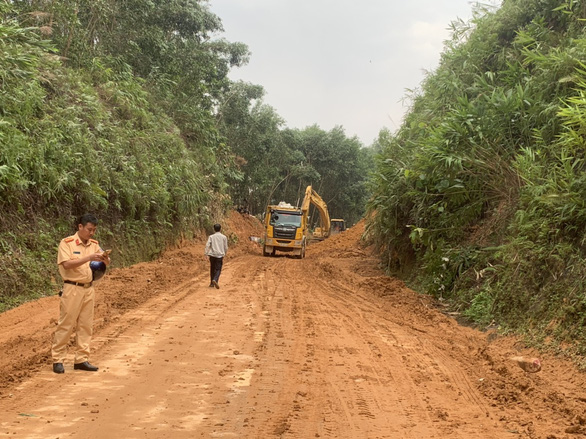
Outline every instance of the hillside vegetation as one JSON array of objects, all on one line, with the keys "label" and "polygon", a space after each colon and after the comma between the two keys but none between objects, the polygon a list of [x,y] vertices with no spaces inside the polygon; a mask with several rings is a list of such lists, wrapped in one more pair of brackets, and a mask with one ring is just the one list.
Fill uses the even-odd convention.
[{"label": "hillside vegetation", "polygon": [[89,211],[101,219],[97,237],[104,247],[114,248],[113,261],[118,266],[151,259],[176,241],[208,227],[236,204],[247,204],[251,213],[260,213],[271,198],[295,203],[307,184],[315,185],[336,214],[354,222],[363,214],[367,163],[371,156],[356,139],[347,138],[341,126],[327,133],[316,126],[301,130],[287,128],[276,112],[262,101],[264,91],[261,86],[231,82],[227,76],[230,69],[247,63],[250,54],[246,45],[223,40],[221,19],[210,12],[204,0],[150,0],[0,1],[0,312],[33,297],[56,293],[59,283],[56,267],[56,250],[59,240],[73,232],[77,216]]},{"label": "hillside vegetation", "polygon": [[477,7],[472,23],[454,22],[452,40],[448,42],[437,70],[429,74],[418,91],[413,93],[412,107],[398,133],[381,132],[379,142],[382,146],[372,183],[373,197],[369,205],[369,237],[380,247],[389,270],[410,278],[413,285],[446,301],[481,326],[498,325],[505,330],[521,330],[531,341],[573,354],[586,354],[586,234],[586,148],[586,1],[504,0],[499,9]]}]

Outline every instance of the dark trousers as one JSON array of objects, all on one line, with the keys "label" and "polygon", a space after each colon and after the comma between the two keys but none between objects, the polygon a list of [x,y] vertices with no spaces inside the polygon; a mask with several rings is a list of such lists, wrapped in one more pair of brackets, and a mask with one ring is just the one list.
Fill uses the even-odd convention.
[{"label": "dark trousers", "polygon": [[220,276],[223,263],[223,258],[218,258],[210,256],[209,258],[210,260],[210,280],[218,282]]}]

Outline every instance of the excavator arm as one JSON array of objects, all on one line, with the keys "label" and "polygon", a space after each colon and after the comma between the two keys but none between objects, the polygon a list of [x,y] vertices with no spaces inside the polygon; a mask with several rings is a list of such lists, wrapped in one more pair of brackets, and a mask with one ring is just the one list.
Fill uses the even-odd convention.
[{"label": "excavator arm", "polygon": [[320,215],[321,223],[321,237],[325,238],[329,237],[331,224],[330,223],[330,219],[326,203],[323,200],[312,188],[312,186],[307,186],[304,199],[301,208],[303,215],[307,217],[309,210],[310,205],[313,204],[317,209]]}]

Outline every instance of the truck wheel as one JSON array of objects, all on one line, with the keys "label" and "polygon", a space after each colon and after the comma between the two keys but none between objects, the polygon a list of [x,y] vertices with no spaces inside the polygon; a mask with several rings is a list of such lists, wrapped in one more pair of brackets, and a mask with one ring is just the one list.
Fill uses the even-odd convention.
[{"label": "truck wheel", "polygon": [[296,255],[295,258],[297,259],[301,259],[305,258],[305,247],[306,249],[305,241],[304,241],[300,250],[300,251],[299,255]]},{"label": "truck wheel", "polygon": [[267,246],[263,245],[263,249],[262,253],[264,257],[267,257],[271,255],[271,253],[266,251],[266,247]]}]

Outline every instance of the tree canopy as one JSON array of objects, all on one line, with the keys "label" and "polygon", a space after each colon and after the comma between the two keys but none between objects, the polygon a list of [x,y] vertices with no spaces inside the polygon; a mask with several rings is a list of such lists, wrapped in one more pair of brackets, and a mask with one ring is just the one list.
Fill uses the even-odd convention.
[{"label": "tree canopy", "polygon": [[298,205],[307,185],[312,185],[327,203],[330,216],[344,218],[351,223],[356,221],[362,216],[367,197],[366,182],[372,161],[371,155],[356,138],[347,138],[342,127],[336,127],[327,133],[316,125],[302,129],[291,129],[284,127],[284,122],[274,109],[263,102],[264,91],[260,86],[239,82],[232,85],[218,111],[220,130],[234,155],[239,171],[230,178],[230,192],[235,203],[246,206],[252,213],[262,213],[268,203],[283,201]]}]

